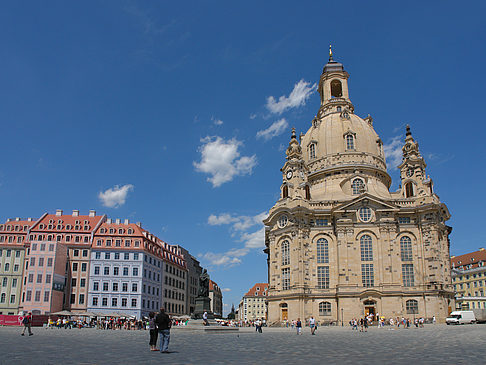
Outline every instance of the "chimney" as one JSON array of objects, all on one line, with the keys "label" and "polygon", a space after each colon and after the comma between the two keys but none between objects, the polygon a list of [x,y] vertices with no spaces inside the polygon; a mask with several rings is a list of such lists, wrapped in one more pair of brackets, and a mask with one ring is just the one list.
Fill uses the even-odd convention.
[{"label": "chimney", "polygon": [[121,220],[120,219],[116,219],[115,222],[116,224],[120,224]]},{"label": "chimney", "polygon": [[480,250],[478,251],[484,251],[486,249],[482,247],[478,249]]},{"label": "chimney", "polygon": [[56,216],[62,216],[63,212],[63,210],[59,209],[57,209],[56,212]]},{"label": "chimney", "polygon": [[142,226],[141,222],[136,222],[136,225],[141,228],[142,228]]},{"label": "chimney", "polygon": [[95,217],[96,215],[96,211],[94,210],[90,210],[89,213],[89,217]]},{"label": "chimney", "polygon": [[124,222],[125,225],[128,225],[129,223],[129,219],[125,219]]},{"label": "chimney", "polygon": [[20,221],[20,217],[16,217],[15,220],[16,221],[18,221],[16,222]]},{"label": "chimney", "polygon": [[11,222],[13,220],[11,218],[7,218],[7,222]]},{"label": "chimney", "polygon": [[112,223],[112,219],[111,218],[107,218],[106,222],[107,224],[111,224]]},{"label": "chimney", "polygon": [[75,217],[79,216],[79,210],[73,210],[72,216]]},{"label": "chimney", "polygon": [[29,217],[27,220],[27,221],[32,222],[32,218]]}]

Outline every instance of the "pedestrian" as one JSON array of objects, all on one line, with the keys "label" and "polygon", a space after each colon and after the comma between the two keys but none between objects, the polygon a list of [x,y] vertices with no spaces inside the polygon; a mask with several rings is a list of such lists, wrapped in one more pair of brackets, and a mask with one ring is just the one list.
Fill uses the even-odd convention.
[{"label": "pedestrian", "polygon": [[369,325],[368,319],[366,316],[364,319],[364,330],[366,333]]},{"label": "pedestrian", "polygon": [[155,313],[150,311],[149,316],[149,327],[150,339],[149,343],[151,351],[157,351],[160,350],[156,348],[158,333],[157,327],[155,321]]},{"label": "pedestrian", "polygon": [[259,319],[258,318],[255,322],[256,332],[261,333],[262,333],[262,321]]},{"label": "pedestrian", "polygon": [[297,335],[302,335],[302,321],[301,323],[300,318],[298,318],[296,324],[297,331]]},{"label": "pedestrian", "polygon": [[157,327],[160,338],[160,349],[161,353],[169,353],[168,349],[170,338],[171,319],[165,312],[165,308],[161,308],[160,313],[156,316],[155,323]]},{"label": "pedestrian", "polygon": [[202,319],[203,317],[204,324],[205,326],[209,326],[208,317],[207,311],[206,310],[203,314]]},{"label": "pedestrian", "polygon": [[25,315],[22,321],[22,323],[24,326],[21,336],[24,336],[26,329],[28,330],[29,336],[32,336],[33,334],[31,330],[32,320],[32,313],[30,312],[26,315]]},{"label": "pedestrian", "polygon": [[436,319],[435,314],[432,319],[433,324],[435,325],[436,323]]},{"label": "pedestrian", "polygon": [[309,324],[311,332],[311,335],[315,335],[316,326],[315,325],[315,320],[313,316],[311,316],[311,318],[309,320]]}]

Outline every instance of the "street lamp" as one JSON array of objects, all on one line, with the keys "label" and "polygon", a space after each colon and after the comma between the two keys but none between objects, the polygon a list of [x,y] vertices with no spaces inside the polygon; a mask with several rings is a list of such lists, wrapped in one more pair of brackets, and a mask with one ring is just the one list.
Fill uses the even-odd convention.
[{"label": "street lamp", "polygon": [[344,320],[343,317],[343,308],[341,308],[341,314],[342,328],[344,326],[343,321]]}]

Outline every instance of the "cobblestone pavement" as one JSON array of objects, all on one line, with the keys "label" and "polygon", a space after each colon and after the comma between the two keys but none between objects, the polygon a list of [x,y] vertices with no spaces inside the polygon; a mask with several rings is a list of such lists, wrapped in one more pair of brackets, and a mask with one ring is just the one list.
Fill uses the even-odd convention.
[{"label": "cobblestone pavement", "polygon": [[0,365],[29,364],[157,364],[161,363],[180,364],[225,364],[229,363],[248,364],[297,364],[305,362],[310,364],[331,363],[367,364],[374,363],[401,364],[482,364],[486,362],[486,325],[469,325],[459,326],[429,325],[424,328],[396,329],[369,328],[368,333],[359,333],[347,327],[320,327],[313,337],[306,327],[302,336],[298,336],[291,329],[279,328],[263,328],[263,334],[256,333],[250,328],[243,328],[240,332],[208,333],[184,330],[174,328],[171,332],[170,353],[150,352],[148,345],[149,331],[108,331],[89,329],[55,329],[33,328],[34,336],[20,336],[21,328],[13,327],[0,327]]}]

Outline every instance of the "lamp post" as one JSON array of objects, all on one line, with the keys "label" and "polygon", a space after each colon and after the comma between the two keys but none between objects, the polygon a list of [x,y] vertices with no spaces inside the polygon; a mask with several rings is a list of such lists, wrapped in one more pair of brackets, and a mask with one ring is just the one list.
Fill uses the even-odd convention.
[{"label": "lamp post", "polygon": [[342,328],[344,326],[343,321],[344,321],[343,314],[343,308],[341,308],[341,314]]}]

